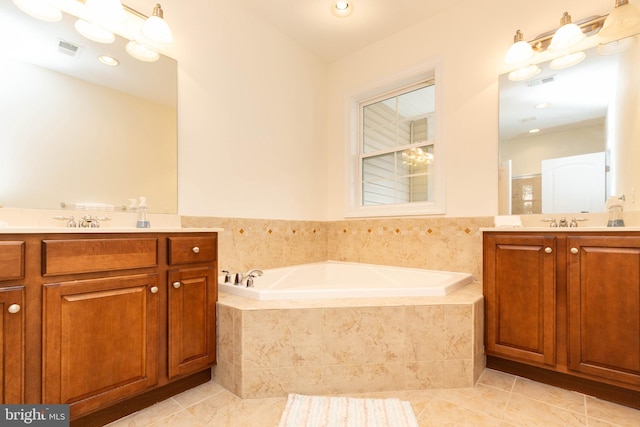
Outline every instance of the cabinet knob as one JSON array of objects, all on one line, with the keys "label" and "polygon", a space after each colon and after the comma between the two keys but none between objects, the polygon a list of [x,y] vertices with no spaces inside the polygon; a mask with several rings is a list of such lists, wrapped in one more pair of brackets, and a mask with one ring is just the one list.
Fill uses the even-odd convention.
[{"label": "cabinet knob", "polygon": [[180,288],[181,284],[181,282],[177,281],[176,282],[172,282],[174,283],[172,284],[175,289],[176,289]]},{"label": "cabinet knob", "polygon": [[8,312],[13,314],[17,313],[21,310],[21,306],[18,304],[13,304],[8,307]]},{"label": "cabinet knob", "polygon": [[574,254],[578,254],[579,252],[579,251],[576,247],[572,247],[570,250],[571,253]]},{"label": "cabinet knob", "polygon": [[158,292],[159,288],[156,286],[154,286],[150,288],[151,293],[155,294]]},{"label": "cabinet knob", "polygon": [[196,254],[200,252],[200,251],[199,247],[195,246],[192,249],[193,253],[195,253]]},{"label": "cabinet knob", "polygon": [[547,247],[544,249],[545,253],[549,254],[553,252],[553,249],[551,247]]}]

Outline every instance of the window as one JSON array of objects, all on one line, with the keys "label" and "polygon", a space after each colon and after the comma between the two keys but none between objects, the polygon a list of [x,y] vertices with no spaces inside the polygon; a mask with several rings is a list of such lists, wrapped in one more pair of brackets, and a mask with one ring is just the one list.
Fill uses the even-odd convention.
[{"label": "window", "polygon": [[372,98],[357,101],[357,154],[351,158],[357,159],[357,165],[352,166],[353,197],[351,203],[351,216],[394,215],[430,213],[443,213],[441,168],[436,161],[441,161],[440,152],[436,137],[436,88],[435,79],[427,79]]}]

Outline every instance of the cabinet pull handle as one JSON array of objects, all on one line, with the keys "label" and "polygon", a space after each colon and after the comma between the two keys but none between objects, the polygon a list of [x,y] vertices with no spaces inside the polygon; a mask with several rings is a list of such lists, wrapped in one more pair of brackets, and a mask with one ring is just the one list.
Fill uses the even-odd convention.
[{"label": "cabinet pull handle", "polygon": [[21,306],[18,304],[13,304],[8,307],[8,312],[13,314],[17,313],[21,310]]},{"label": "cabinet pull handle", "polygon": [[180,288],[181,284],[179,281],[175,281],[177,282],[173,282],[173,284],[172,284],[175,289],[176,289]]},{"label": "cabinet pull handle", "polygon": [[551,247],[547,247],[544,249],[545,253],[549,254],[553,252],[553,249]]},{"label": "cabinet pull handle", "polygon": [[578,254],[579,252],[579,251],[576,247],[572,247],[570,250],[571,253],[574,254]]},{"label": "cabinet pull handle", "polygon": [[200,252],[200,248],[196,246],[192,248],[193,253],[198,254]]},{"label": "cabinet pull handle", "polygon": [[159,288],[156,286],[154,286],[150,288],[150,292],[154,294],[156,294],[158,292]]}]

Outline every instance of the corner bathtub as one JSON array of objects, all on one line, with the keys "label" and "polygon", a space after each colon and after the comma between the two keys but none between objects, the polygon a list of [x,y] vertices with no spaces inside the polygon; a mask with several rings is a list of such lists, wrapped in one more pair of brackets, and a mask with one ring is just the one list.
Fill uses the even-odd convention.
[{"label": "corner bathtub", "polygon": [[228,283],[223,283],[223,277],[219,281],[219,290],[226,293],[258,300],[310,299],[331,298],[427,296],[445,296],[466,285],[473,282],[472,274],[453,272],[331,261],[264,270],[263,276],[254,278],[254,287],[238,286]]}]

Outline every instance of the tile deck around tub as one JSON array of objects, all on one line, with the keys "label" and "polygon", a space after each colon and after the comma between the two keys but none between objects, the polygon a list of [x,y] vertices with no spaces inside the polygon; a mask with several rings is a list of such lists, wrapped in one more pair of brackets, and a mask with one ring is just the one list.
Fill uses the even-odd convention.
[{"label": "tile deck around tub", "polygon": [[481,284],[475,283],[444,297],[364,298],[313,300],[257,301],[220,293],[218,305],[218,363],[213,372],[217,382],[242,398],[260,398],[284,396],[291,392],[306,394],[363,392],[395,390],[418,390],[472,387],[486,365],[483,350],[483,304]]}]

